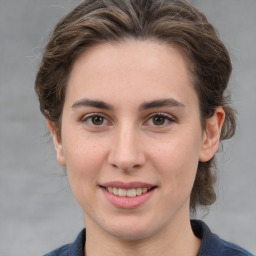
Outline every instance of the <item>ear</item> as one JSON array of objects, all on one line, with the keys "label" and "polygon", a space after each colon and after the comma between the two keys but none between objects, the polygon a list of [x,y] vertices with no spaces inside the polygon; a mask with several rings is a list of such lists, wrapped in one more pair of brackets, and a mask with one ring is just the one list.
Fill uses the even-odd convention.
[{"label": "ear", "polygon": [[47,119],[47,124],[52,136],[55,148],[57,155],[57,159],[60,164],[64,166],[66,165],[66,164],[63,152],[63,148],[61,140],[57,134],[56,131],[55,127],[53,122]]},{"label": "ear", "polygon": [[206,126],[204,131],[203,134],[203,140],[200,154],[199,159],[201,162],[205,162],[210,160],[214,155],[217,152],[219,144],[221,131],[225,118],[225,113],[222,107],[217,107],[213,116],[207,120]]}]

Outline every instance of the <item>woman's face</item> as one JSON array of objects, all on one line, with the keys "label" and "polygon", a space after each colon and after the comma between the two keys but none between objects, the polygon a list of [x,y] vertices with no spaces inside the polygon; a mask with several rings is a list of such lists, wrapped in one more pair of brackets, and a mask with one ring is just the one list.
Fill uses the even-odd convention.
[{"label": "woman's face", "polygon": [[198,97],[193,88],[183,55],[176,49],[166,45],[150,41],[131,41],[114,44],[102,44],[94,47],[81,56],[75,63],[68,83],[62,118],[61,141],[55,137],[55,143],[59,162],[67,167],[68,175],[72,190],[77,200],[83,209],[87,228],[92,227],[106,234],[125,239],[134,239],[145,238],[183,221],[189,218],[189,200],[196,173],[199,160],[208,160],[212,157],[206,149],[207,133],[201,129]]}]

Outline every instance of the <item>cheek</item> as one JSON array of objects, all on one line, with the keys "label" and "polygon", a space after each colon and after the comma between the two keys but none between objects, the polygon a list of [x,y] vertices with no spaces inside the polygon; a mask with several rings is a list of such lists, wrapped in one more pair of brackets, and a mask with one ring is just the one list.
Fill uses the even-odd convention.
[{"label": "cheek", "polygon": [[63,150],[69,177],[70,183],[74,182],[79,183],[90,182],[94,182],[94,179],[101,168],[104,162],[106,153],[106,144],[95,141],[91,141],[90,139],[86,138],[76,137],[72,137],[63,142]]},{"label": "cheek", "polygon": [[104,144],[97,143],[93,143],[89,140],[85,140],[80,138],[78,139],[73,136],[73,137],[68,140],[64,141],[63,148],[64,156],[66,161],[67,171],[70,186],[75,197],[78,202],[84,211],[89,211],[92,207],[90,202],[94,201],[95,193],[97,186],[98,177],[101,170],[104,165],[106,146],[104,148]]},{"label": "cheek", "polygon": [[200,147],[200,137],[193,136],[189,134],[184,134],[181,136],[176,136],[168,140],[169,142],[166,141],[154,147],[154,151],[151,151],[152,160],[155,169],[157,169],[163,179],[162,182],[172,184],[172,186],[177,188],[181,186],[188,187],[192,187],[196,173],[199,159]]}]

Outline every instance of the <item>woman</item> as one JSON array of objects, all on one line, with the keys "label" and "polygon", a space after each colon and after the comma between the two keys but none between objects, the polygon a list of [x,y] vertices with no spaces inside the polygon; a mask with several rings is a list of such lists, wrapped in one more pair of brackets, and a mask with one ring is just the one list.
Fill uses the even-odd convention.
[{"label": "woman", "polygon": [[253,255],[236,245],[224,241],[212,233],[202,221],[190,220],[190,212],[196,211],[196,207],[206,207],[212,204],[216,198],[214,190],[214,157],[220,141],[232,137],[235,131],[235,116],[224,95],[232,69],[228,52],[203,14],[183,0],[122,0],[86,0],[58,23],[45,49],[41,65],[37,75],[35,88],[39,98],[41,111],[45,116],[54,141],[59,163],[66,167],[72,191],[83,210],[86,227],[72,244],[66,245],[46,255],[195,255],[206,256],[217,255]]}]

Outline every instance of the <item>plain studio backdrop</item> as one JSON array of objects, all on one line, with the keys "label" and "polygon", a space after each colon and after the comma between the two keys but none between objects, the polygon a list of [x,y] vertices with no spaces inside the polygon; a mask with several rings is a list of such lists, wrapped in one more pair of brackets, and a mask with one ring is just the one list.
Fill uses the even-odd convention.
[{"label": "plain studio backdrop", "polygon": [[[73,197],[69,187],[65,172],[57,163],[53,146],[47,133],[46,124],[39,111],[39,106],[33,89],[35,76],[40,60],[42,49],[46,44],[49,33],[59,19],[81,1],[75,0],[0,0],[0,7],[0,175],[0,256],[10,256],[41,255],[59,246],[72,241],[83,227],[83,213]],[[229,49],[232,59],[234,69],[230,83],[233,105],[238,110],[238,131],[232,141],[224,143],[222,152],[218,153],[219,164],[218,199],[207,216],[200,212],[197,217],[202,217],[216,233],[225,239],[239,244],[256,254],[256,170],[255,166],[256,152],[255,146],[256,142],[256,50],[255,46],[256,36],[256,0],[191,0],[190,2],[203,11],[211,22],[216,26],[222,39]]]}]

